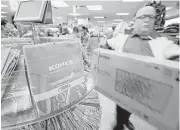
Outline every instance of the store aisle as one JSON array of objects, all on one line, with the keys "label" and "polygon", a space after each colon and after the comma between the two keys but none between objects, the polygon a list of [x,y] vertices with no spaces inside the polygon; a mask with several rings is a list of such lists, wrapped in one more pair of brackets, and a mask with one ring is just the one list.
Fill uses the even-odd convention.
[{"label": "store aisle", "polygon": [[[99,93],[98,92],[99,96],[99,99],[102,112],[101,116],[101,120],[100,129],[98,130],[114,130],[112,129],[113,127],[116,123],[116,106],[114,102],[103,95]],[[132,114],[130,117],[130,120],[133,124],[135,128],[135,130],[159,130],[147,122],[143,120],[136,116],[136,115]]]}]

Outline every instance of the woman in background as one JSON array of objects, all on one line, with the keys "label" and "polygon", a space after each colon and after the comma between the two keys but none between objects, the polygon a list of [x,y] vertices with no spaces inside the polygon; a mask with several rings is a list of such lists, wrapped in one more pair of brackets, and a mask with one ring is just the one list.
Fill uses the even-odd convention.
[{"label": "woman in background", "polygon": [[87,28],[83,26],[82,29],[81,38],[81,42],[83,46],[85,49],[86,50],[87,49],[90,38],[90,35],[88,31],[88,28]]},{"label": "woman in background", "polygon": [[80,38],[81,37],[79,33],[79,28],[78,27],[74,27],[73,30],[72,34],[76,36],[78,37],[76,38]]},{"label": "woman in background", "polygon": [[[83,58],[84,63],[83,61],[84,65],[84,69],[87,71],[91,70],[89,69],[91,66],[91,64],[89,58],[87,54],[87,52],[82,46],[82,44],[80,44]],[[76,37],[77,38],[81,38],[81,37],[79,33],[79,28],[78,27],[74,27],[73,30],[72,35]]]}]

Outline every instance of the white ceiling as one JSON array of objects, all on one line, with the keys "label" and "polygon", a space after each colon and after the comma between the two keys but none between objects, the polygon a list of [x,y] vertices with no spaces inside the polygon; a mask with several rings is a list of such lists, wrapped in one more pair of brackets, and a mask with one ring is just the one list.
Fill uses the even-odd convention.
[{"label": "white ceiling", "polygon": [[[128,21],[132,20],[133,16],[137,9],[143,6],[149,2],[150,1],[136,2],[123,2],[120,0],[113,1],[107,0],[97,0],[99,1],[91,0],[92,1],[87,0],[83,0],[79,1],[75,0],[64,0],[68,6],[69,7],[53,8],[53,15],[56,20],[57,20],[57,17],[62,17],[62,18],[67,20],[67,19],[72,21],[73,19],[74,21],[74,17],[67,14],[74,12],[73,11],[73,5],[77,6],[90,5],[102,5],[103,9],[99,11],[90,11],[86,8],[83,8],[77,9],[77,13],[83,14],[82,15],[77,17],[82,18],[90,18],[91,23],[97,24],[97,21],[101,21],[104,19],[94,19],[94,16],[105,16],[106,18],[105,20],[107,24],[109,24],[113,23],[113,19],[117,19],[121,18]],[[178,10],[176,8],[176,4],[178,0],[174,1],[170,1],[165,0],[167,1],[162,1],[163,4],[168,7],[173,7],[173,9],[167,11],[167,14],[170,15],[174,14],[176,12],[177,14]],[[116,13],[130,13],[130,15],[126,16],[117,16]],[[8,15],[10,12],[8,8],[1,8],[1,11],[8,12],[8,14],[2,14],[4,15]],[[7,0],[1,0],[1,3],[6,5],[10,5],[9,4]],[[60,23],[63,20],[59,20]]]},{"label": "white ceiling", "polygon": [[[105,19],[104,19],[108,25],[109,24],[114,23],[113,19],[117,19],[121,18],[128,21],[132,20],[134,14],[138,8],[142,7],[150,1],[150,0],[149,1],[137,2],[138,0],[134,2],[123,2],[120,0],[113,1],[107,0],[101,0],[97,1],[93,0],[89,1],[90,0],[83,0],[79,1],[75,0],[66,0],[66,3],[70,6],[63,8],[53,9],[53,15],[57,17],[63,17],[73,20],[74,18],[73,16],[69,16],[68,14],[73,12],[73,5],[77,6],[90,5],[102,5],[103,9],[104,10],[96,11],[90,11],[86,8],[83,8],[77,9],[77,13],[83,14],[82,15],[77,17],[82,18],[87,18],[87,17],[91,19],[91,23],[98,24],[97,20],[98,21],[102,21],[103,19],[95,19],[94,16],[104,16],[107,18]],[[176,5],[177,1],[164,1],[162,2],[165,6],[169,7],[173,7],[173,9],[167,11],[167,14],[170,15],[174,14],[176,12],[177,14],[178,10],[176,9]],[[130,13],[130,15],[126,16],[117,16],[116,13]],[[103,23],[98,23],[101,24]]]},{"label": "white ceiling", "polygon": [[[89,11],[87,8],[83,8],[77,9],[77,13],[83,14],[82,15],[77,17],[82,18],[90,18],[91,20],[91,22],[95,22],[98,20],[104,20],[102,19],[94,19],[94,16],[102,16],[106,17],[106,22],[112,22],[113,19],[123,18],[128,20],[132,18],[134,12],[142,3],[139,2],[131,3],[128,2],[128,3],[117,1],[66,1],[66,3],[70,6],[67,8],[63,8],[53,9],[53,15],[59,17],[68,17],[66,18],[71,19],[75,18],[73,16],[69,16],[68,14],[73,12],[73,5],[77,6],[90,5],[102,5],[102,7],[103,9],[99,11]],[[121,16],[121,17],[116,15],[116,13],[130,13],[130,15],[126,16]]]}]

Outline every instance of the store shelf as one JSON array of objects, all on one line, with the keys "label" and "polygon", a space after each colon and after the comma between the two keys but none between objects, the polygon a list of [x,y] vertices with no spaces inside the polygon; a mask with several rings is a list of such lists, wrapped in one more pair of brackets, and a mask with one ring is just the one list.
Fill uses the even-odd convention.
[{"label": "store shelf", "polygon": [[164,33],[171,36],[175,36],[179,35],[179,33]]}]

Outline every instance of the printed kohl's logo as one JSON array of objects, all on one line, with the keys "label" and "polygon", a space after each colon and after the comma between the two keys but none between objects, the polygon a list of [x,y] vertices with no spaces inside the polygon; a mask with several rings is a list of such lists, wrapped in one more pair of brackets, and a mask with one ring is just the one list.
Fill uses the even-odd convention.
[{"label": "printed kohl's logo", "polygon": [[71,60],[63,62],[61,62],[61,63],[49,66],[49,71],[54,71],[63,67],[68,66],[73,64],[73,61]]}]

